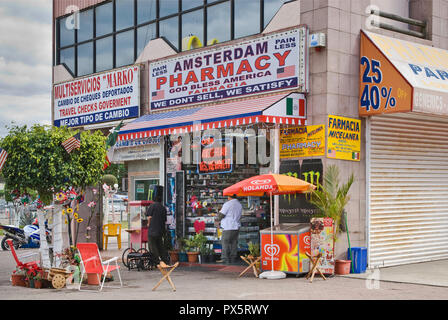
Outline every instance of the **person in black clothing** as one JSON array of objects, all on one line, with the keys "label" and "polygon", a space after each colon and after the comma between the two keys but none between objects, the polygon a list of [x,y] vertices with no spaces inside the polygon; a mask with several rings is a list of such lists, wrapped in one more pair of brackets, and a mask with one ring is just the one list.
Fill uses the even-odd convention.
[{"label": "person in black clothing", "polygon": [[167,257],[167,253],[165,248],[163,244],[163,238],[165,234],[165,226],[167,218],[167,214],[166,209],[162,204],[162,200],[160,196],[156,198],[154,203],[149,206],[146,212],[146,216],[148,217],[148,238],[149,248],[154,257],[157,261],[162,261],[168,264]]}]

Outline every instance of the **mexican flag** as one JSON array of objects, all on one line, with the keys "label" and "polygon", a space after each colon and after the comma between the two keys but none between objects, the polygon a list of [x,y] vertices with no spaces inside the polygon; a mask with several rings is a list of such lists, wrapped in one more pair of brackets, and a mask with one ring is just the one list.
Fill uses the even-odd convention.
[{"label": "mexican flag", "polygon": [[303,99],[286,98],[286,115],[289,116],[305,117],[306,110],[305,105],[305,100]]},{"label": "mexican flag", "polygon": [[111,129],[106,141],[106,150],[107,150],[105,162],[103,166],[103,170],[106,170],[108,166],[109,167],[111,163],[111,159],[113,158],[114,150],[113,146],[115,145],[117,140],[120,129],[124,126],[124,124],[122,120],[119,125],[113,129]]}]

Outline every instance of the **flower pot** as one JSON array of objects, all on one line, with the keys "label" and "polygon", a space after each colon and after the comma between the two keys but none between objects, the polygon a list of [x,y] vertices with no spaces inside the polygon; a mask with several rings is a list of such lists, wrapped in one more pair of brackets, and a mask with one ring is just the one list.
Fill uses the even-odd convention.
[{"label": "flower pot", "polygon": [[29,288],[34,288],[35,287],[34,284],[34,279],[29,279],[28,282],[29,286],[28,284]]},{"label": "flower pot", "polygon": [[188,260],[189,263],[195,263],[199,260],[198,259],[199,252],[187,252]]},{"label": "flower pot", "polygon": [[349,260],[336,260],[335,263],[335,273],[339,275],[343,275],[348,274],[350,273],[351,261]]},{"label": "flower pot", "polygon": [[25,279],[26,278],[22,275],[13,274],[11,275],[12,285],[15,286],[19,286],[26,287],[27,285]]},{"label": "flower pot", "polygon": [[188,260],[187,253],[185,252],[179,252],[178,257],[179,255],[179,262],[188,262]]},{"label": "flower pot", "polygon": [[179,253],[180,252],[172,250],[174,251],[169,251],[170,259],[172,264],[173,264],[179,261]]},{"label": "flower pot", "polygon": [[34,287],[37,289],[41,289],[43,286],[43,281],[41,280],[34,280]]}]

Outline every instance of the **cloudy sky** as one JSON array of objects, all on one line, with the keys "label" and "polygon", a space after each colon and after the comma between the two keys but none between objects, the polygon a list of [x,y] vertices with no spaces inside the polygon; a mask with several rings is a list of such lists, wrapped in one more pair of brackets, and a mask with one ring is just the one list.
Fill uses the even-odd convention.
[{"label": "cloudy sky", "polygon": [[20,125],[30,125],[35,123],[46,124],[51,124],[51,102],[52,38],[52,0],[0,0],[0,123],[0,138],[8,134],[5,127],[14,123]]}]

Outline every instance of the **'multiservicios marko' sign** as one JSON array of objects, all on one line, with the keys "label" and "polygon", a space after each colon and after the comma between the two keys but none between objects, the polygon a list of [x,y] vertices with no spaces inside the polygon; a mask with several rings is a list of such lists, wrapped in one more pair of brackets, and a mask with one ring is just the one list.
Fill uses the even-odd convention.
[{"label": "'multiservicios marko' sign", "polygon": [[131,66],[124,68],[118,69],[103,73],[81,78],[71,81],[54,85],[53,90],[53,124],[56,126],[63,126],[74,127],[139,117],[139,82],[140,70],[139,66]]},{"label": "'multiservicios marko' sign", "polygon": [[307,92],[307,38],[308,30],[304,27],[251,39],[236,44],[219,46],[211,49],[197,51],[188,55],[183,55],[150,63],[150,105],[152,110],[159,110],[184,105],[195,104],[274,91],[289,89],[297,89],[303,92]]}]

